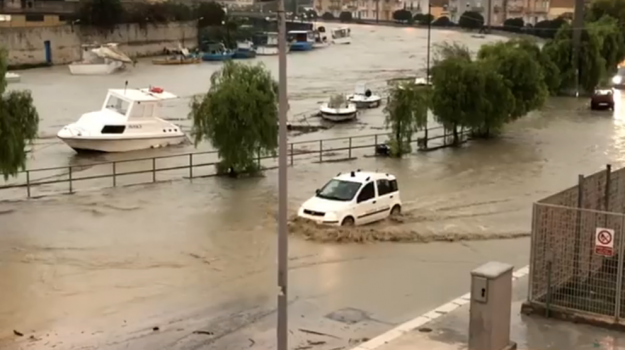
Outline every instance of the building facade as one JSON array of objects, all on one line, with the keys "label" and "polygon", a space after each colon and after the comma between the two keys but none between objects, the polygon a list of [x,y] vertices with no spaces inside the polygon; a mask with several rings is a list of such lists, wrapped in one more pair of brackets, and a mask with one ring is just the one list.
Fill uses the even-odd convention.
[{"label": "building facade", "polygon": [[31,27],[54,26],[63,25],[67,23],[69,16],[76,12],[79,2],[77,1],[55,1],[21,0],[0,0],[0,27]]},{"label": "building facade", "polygon": [[403,0],[315,0],[315,9],[320,15],[327,12],[331,13],[337,18],[341,12],[351,12],[353,17],[353,18],[367,20],[380,20],[384,21],[393,20],[392,16],[393,12],[404,8],[405,4]]}]

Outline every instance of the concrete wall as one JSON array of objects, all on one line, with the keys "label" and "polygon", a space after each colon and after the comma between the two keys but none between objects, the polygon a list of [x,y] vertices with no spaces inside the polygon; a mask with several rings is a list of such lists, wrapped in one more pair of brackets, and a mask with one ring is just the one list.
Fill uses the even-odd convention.
[{"label": "concrete wall", "polygon": [[109,42],[117,42],[121,50],[133,58],[158,54],[166,47],[175,47],[178,42],[183,42],[187,46],[194,47],[197,43],[197,31],[195,22],[182,22],[162,25],[149,25],[143,28],[136,24],[119,25],[112,33],[104,34],[90,28],[82,28],[78,26],[66,25],[50,27],[22,28],[0,28],[0,45],[8,50],[9,65],[34,65],[46,63],[45,41],[50,41],[52,64],[67,64],[80,59],[81,55],[80,44],[96,42],[102,43]]}]

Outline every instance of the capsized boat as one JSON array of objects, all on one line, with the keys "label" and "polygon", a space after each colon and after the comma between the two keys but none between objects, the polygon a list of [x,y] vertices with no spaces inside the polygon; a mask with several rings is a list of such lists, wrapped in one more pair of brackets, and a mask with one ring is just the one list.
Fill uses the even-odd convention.
[{"label": "capsized boat", "polygon": [[337,28],[331,29],[331,33],[332,41],[335,44],[350,44],[351,42],[351,29],[348,27],[341,27]]},{"label": "capsized boat", "polygon": [[355,104],[350,102],[342,95],[336,95],[331,97],[329,102],[321,105],[320,108],[321,117],[327,120],[335,122],[339,122],[348,121],[354,119],[357,115],[357,108]]},{"label": "capsized boat", "polygon": [[21,82],[21,77],[19,74],[11,72],[6,72],[5,75],[5,81],[9,83]]},{"label": "capsized boat", "polygon": [[177,96],[158,87],[140,89],[109,89],[107,96],[101,110],[83,114],[77,121],[62,128],[56,136],[77,152],[89,151],[94,152],[126,152],[145,149],[156,148],[180,144],[186,141],[186,136],[179,126],[159,118],[162,101],[176,99]]},{"label": "capsized boat", "polygon": [[330,41],[328,40],[326,31],[325,27],[321,26],[318,26],[314,31],[314,39],[313,48],[316,49],[328,47],[330,45]]},{"label": "capsized boat", "polygon": [[179,42],[177,49],[164,49],[164,52],[168,52],[170,56],[163,58],[153,59],[152,63],[156,65],[177,65],[194,64],[202,62],[198,55],[190,53],[188,49],[183,47]]},{"label": "capsized boat", "polygon": [[348,101],[355,104],[359,108],[376,108],[380,106],[382,97],[372,93],[365,83],[358,83],[356,86],[353,94],[346,97]]},{"label": "capsized boat", "polygon": [[82,45],[82,60],[77,62],[72,63],[68,66],[71,74],[78,75],[107,75],[119,70],[124,69],[126,64],[135,62],[119,50],[116,43],[109,43],[101,45],[94,44],[90,45]]}]

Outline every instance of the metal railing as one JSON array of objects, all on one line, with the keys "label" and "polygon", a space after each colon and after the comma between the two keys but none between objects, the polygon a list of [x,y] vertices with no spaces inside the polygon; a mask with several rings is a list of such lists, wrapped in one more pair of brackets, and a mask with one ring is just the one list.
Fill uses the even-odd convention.
[{"label": "metal railing", "polygon": [[[577,185],[545,198],[535,203],[533,209],[530,263],[529,302],[532,306],[545,311],[547,315],[555,311],[577,318],[593,320],[601,319],[605,323],[620,323],[625,316],[625,302],[623,294],[623,284],[625,236],[625,168],[613,171],[609,164],[606,169],[588,176],[579,175]],[[610,232],[612,249],[610,255],[597,251],[597,236],[602,229]]]},{"label": "metal railing", "polygon": [[[89,188],[114,187],[180,179],[190,179],[217,175],[214,168],[219,162],[217,150],[199,152],[100,162],[54,167],[31,169],[21,172],[7,184],[0,186],[0,194],[13,189],[23,191],[19,197],[23,197],[24,191],[27,198],[39,197],[52,194],[65,193],[75,193],[80,183],[105,179],[109,181],[99,183]],[[373,155],[375,146],[388,141],[388,133],[378,133],[365,135],[292,142],[288,146],[289,165],[293,166],[296,162],[305,160],[319,163],[323,162],[353,160],[356,151],[369,149]],[[445,132],[441,126],[428,129],[428,142],[435,140],[442,140],[441,144],[448,144],[451,134]],[[264,169],[271,169],[277,167],[277,159],[272,155],[259,155],[257,157],[258,164]],[[424,132],[418,132],[413,142],[416,146]],[[130,183],[120,181],[134,176],[135,180]],[[42,193],[33,193],[40,188]]]}]

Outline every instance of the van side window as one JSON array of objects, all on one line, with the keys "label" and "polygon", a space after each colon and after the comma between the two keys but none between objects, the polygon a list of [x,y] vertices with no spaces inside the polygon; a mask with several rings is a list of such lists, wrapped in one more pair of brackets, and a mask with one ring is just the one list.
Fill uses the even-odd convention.
[{"label": "van side window", "polygon": [[393,180],[389,181],[390,188],[390,192],[397,192],[398,190],[398,186],[396,178],[395,180]]},{"label": "van side window", "polygon": [[358,203],[366,201],[371,199],[375,197],[375,193],[374,184],[373,182],[368,182],[362,189],[358,197],[357,201]]},{"label": "van side window", "polygon": [[392,192],[390,183],[388,180],[384,179],[381,179],[377,181],[378,196],[381,196],[386,195]]}]

